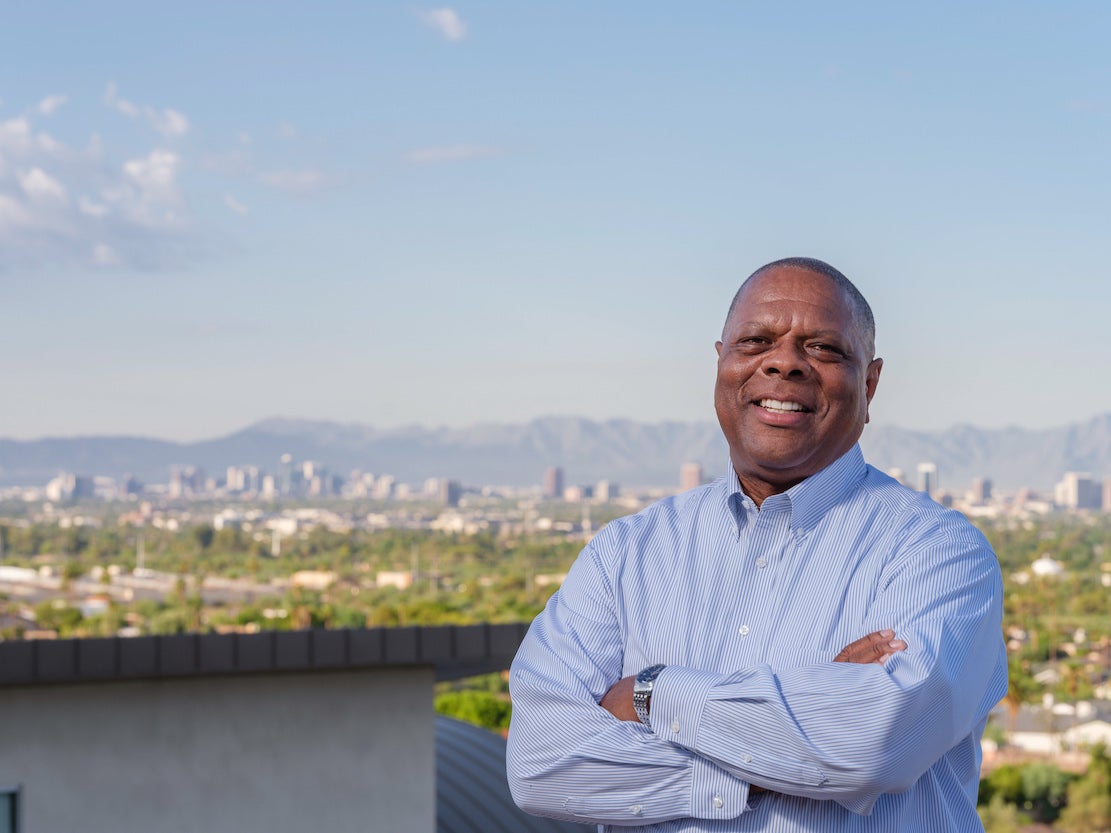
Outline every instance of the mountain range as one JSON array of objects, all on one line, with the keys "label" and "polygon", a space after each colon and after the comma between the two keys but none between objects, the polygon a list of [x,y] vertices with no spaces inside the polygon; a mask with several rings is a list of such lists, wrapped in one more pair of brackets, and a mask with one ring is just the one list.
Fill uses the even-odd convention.
[{"label": "mountain range", "polygon": [[[676,486],[681,463],[700,461],[708,478],[723,472],[726,464],[726,446],[716,422],[641,422],[630,420],[597,421],[576,417],[545,417],[521,424],[480,424],[457,428],[414,427],[379,429],[366,425],[270,418],[224,437],[185,444],[146,438],[101,436],[0,441],[0,485],[42,485],[61,471],[118,477],[128,472],[148,483],[167,482],[172,465],[194,465],[217,477],[230,465],[254,465],[267,472],[276,472],[281,454],[291,453],[295,461],[314,460],[343,475],[355,469],[378,474],[391,474],[401,482],[419,482],[428,477],[448,477],[470,485],[538,485],[547,466],[562,465],[568,483],[592,483],[605,478],[629,486]],[[1099,478],[1111,475],[1111,416],[1110,412],[1080,423],[1040,431],[1018,428],[988,429],[962,425],[935,432],[909,430],[891,426],[867,426],[861,443],[868,461],[882,469],[900,468],[913,480],[918,462],[936,463],[940,487],[961,493],[974,477],[990,477],[998,489],[1013,490],[1027,485],[1045,493],[1068,471],[1087,471]]]}]

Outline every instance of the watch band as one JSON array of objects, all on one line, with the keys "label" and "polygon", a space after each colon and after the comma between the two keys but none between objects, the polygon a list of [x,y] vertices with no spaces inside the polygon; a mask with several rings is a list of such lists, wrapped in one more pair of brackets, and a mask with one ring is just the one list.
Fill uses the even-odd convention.
[{"label": "watch band", "polygon": [[659,674],[667,666],[663,664],[657,664],[643,669],[637,674],[634,682],[633,699],[633,706],[638,718],[643,725],[651,728],[650,717],[650,703],[655,681]]}]

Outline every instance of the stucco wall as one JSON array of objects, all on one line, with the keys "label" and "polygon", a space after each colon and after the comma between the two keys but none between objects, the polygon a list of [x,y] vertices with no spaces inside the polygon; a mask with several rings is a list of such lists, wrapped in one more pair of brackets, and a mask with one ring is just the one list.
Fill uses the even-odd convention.
[{"label": "stucco wall", "polygon": [[432,668],[296,674],[274,674],[0,688],[0,784],[23,784],[23,833],[136,833],[325,831],[331,833],[377,831],[432,833],[435,827],[435,776]]}]

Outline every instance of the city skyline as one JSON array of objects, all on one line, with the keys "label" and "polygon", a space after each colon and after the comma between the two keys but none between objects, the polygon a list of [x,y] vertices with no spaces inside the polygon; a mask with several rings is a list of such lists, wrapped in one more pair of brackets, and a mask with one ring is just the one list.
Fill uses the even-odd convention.
[{"label": "city skyline", "polygon": [[849,275],[874,305],[885,371],[871,412],[874,425],[937,431],[957,424],[1044,429],[1111,412],[1111,387],[1091,379],[1090,366],[1111,353],[1111,284],[1099,274],[1108,201],[1111,60],[1102,46],[1111,10],[1090,1],[1055,8],[945,2],[923,9],[797,3],[788,9],[617,3],[527,7],[501,2],[454,5],[334,2],[310,11],[290,3],[157,9],[111,0],[93,7],[12,7],[0,39],[0,290],[0,373],[8,381],[0,438],[131,434],[186,442],[220,436],[275,415],[380,426],[518,423],[549,414],[646,420],[713,421],[714,343],[730,298],[744,275],[767,260],[795,253],[825,258]]}]

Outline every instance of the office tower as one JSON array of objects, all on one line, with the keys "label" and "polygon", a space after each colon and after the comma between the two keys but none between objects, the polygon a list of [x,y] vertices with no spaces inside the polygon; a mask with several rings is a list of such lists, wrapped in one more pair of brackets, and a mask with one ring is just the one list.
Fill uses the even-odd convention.
[{"label": "office tower", "polygon": [[1081,472],[1066,472],[1063,478],[1055,488],[1055,502],[1060,506],[1071,509],[1100,509],[1102,504],[1102,486],[1089,473]]},{"label": "office tower", "polygon": [[594,498],[600,502],[608,502],[614,500],[619,496],[620,490],[619,484],[608,480],[601,480],[595,485]]},{"label": "office tower", "polygon": [[974,505],[985,505],[990,502],[992,495],[992,481],[988,478],[975,478],[972,482],[968,495],[969,502]]},{"label": "office tower", "polygon": [[291,494],[293,485],[293,469],[292,454],[286,453],[281,455],[280,460],[278,479],[278,484],[279,490],[282,495],[287,495]]},{"label": "office tower", "polygon": [[459,504],[462,493],[462,489],[461,485],[458,481],[445,479],[439,480],[439,500],[441,504],[447,507],[455,507]]},{"label": "office tower", "polygon": [[918,478],[918,490],[930,494],[938,490],[938,476],[936,463],[928,462],[923,462],[918,464],[917,468]]},{"label": "office tower", "polygon": [[395,478],[391,475],[383,475],[376,480],[373,495],[375,499],[382,500],[386,500],[390,499],[394,496],[395,486]]},{"label": "office tower", "polygon": [[563,496],[564,488],[564,473],[561,467],[556,466],[547,468],[544,475],[542,493],[544,498],[551,499],[558,499]]},{"label": "office tower", "polygon": [[696,488],[702,484],[703,480],[703,469],[700,463],[694,462],[688,462],[681,465],[680,470],[680,491],[687,491]]},{"label": "office tower", "polygon": [[565,488],[563,492],[563,500],[570,503],[593,499],[593,487],[588,485],[572,485]]}]

